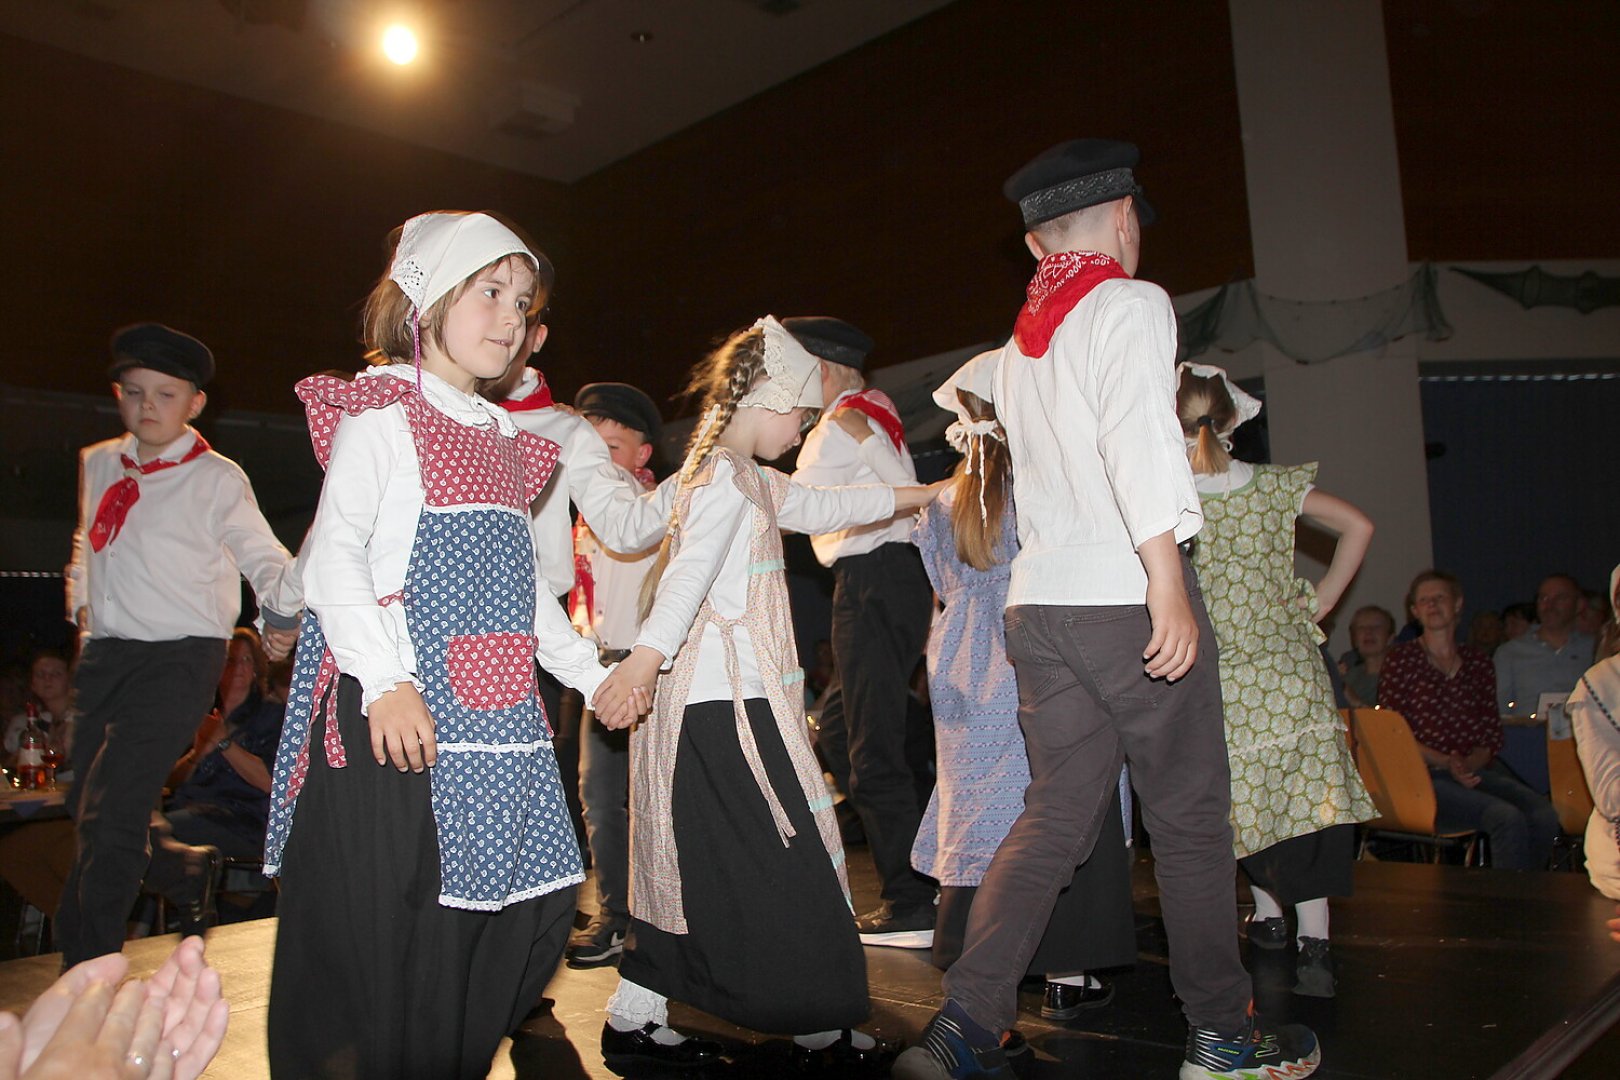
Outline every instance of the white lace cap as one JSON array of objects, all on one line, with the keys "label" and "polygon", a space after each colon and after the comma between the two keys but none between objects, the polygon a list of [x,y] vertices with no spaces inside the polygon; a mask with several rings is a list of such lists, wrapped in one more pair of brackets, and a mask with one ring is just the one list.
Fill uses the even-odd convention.
[{"label": "white lace cap", "polygon": [[762,330],[764,337],[766,378],[740,399],[738,407],[759,407],[778,413],[786,413],[796,408],[821,409],[824,405],[820,375],[820,361],[806,350],[774,316],[767,315],[756,321],[750,329]]},{"label": "white lace cap", "polygon": [[1178,366],[1178,380],[1181,372],[1185,371],[1201,378],[1219,377],[1225,385],[1237,411],[1237,420],[1233,429],[1258,415],[1263,403],[1237,386],[1229,377],[1226,371],[1219,367],[1184,360]]},{"label": "white lace cap", "polygon": [[964,364],[933,392],[932,397],[937,406],[958,416],[958,422],[967,426],[975,423],[975,419],[967,413],[957,393],[958,389],[965,390],[988,402],[993,402],[993,381],[1000,355],[1000,350],[990,350],[975,356]]},{"label": "white lace cap", "polygon": [[481,213],[460,214],[437,212],[415,216],[405,223],[389,274],[420,314],[478,270],[509,255],[521,254],[538,274],[540,262],[515,233],[489,215]]}]

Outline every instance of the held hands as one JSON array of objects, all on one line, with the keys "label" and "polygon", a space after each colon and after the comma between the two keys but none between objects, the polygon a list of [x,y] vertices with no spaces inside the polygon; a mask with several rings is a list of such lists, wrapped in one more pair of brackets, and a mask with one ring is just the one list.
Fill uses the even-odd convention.
[{"label": "held hands", "polygon": [[120,983],[129,964],[120,953],[103,956],[71,968],[30,1008],[20,1023],[11,1014],[0,1014],[0,1080],[89,1080],[101,1077],[155,1077],[161,1080],[195,1080],[214,1057],[227,1030],[229,1006],[222,998],[218,973],[206,965],[202,937],[185,938],[151,980]]},{"label": "held hands", "polygon": [[282,629],[267,626],[261,640],[263,649],[270,662],[278,662],[286,657],[296,643],[298,636],[297,627]]},{"label": "held hands", "polygon": [[390,759],[400,772],[411,771],[419,773],[436,762],[436,745],[435,724],[413,682],[401,682],[373,702],[368,711],[368,718],[373,756],[379,765],[386,765]]},{"label": "held hands", "polygon": [[645,646],[636,646],[625,660],[616,665],[599,687],[591,702],[598,721],[611,730],[626,728],[651,709],[658,674],[663,658],[657,651]]},{"label": "held hands", "polygon": [[1146,604],[1152,627],[1152,635],[1143,653],[1145,673],[1151,678],[1164,678],[1168,682],[1174,682],[1184,676],[1192,667],[1197,657],[1199,632],[1190,601],[1178,576],[1173,582],[1150,579],[1146,596]]}]

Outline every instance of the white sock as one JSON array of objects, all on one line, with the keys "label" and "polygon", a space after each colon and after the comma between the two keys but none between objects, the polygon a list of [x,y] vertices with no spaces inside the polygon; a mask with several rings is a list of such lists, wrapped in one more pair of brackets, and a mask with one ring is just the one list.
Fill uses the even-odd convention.
[{"label": "white sock", "polygon": [[1279,918],[1283,916],[1283,910],[1280,904],[1274,896],[1260,887],[1251,885],[1251,890],[1255,904],[1255,919]]},{"label": "white sock", "polygon": [[1047,975],[1045,982],[1095,989],[1100,988],[1102,984],[1097,978],[1084,972],[1080,972],[1071,975],[1057,976]]},{"label": "white sock", "polygon": [[1298,922],[1297,935],[1300,939],[1310,937],[1325,940],[1329,939],[1329,906],[1328,899],[1324,897],[1302,902],[1295,907]]}]

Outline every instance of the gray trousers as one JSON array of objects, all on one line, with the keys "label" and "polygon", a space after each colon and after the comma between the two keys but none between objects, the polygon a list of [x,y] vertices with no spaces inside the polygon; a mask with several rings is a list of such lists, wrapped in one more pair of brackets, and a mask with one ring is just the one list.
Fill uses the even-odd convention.
[{"label": "gray trousers", "polygon": [[205,638],[152,642],[105,638],[86,642],[74,678],[80,716],[71,757],[76,780],[67,804],[76,824],[77,856],[65,888],[54,927],[67,965],[122,949],[125,925],[149,863],[148,828],[165,779],[211,707],[226,657],[226,640]]},{"label": "gray trousers", "polygon": [[586,710],[580,722],[580,766],[579,791],[601,914],[626,923],[629,918],[629,841],[627,808],[630,752],[628,730],[609,730],[596,720],[594,712]]},{"label": "gray trousers", "polygon": [[1058,892],[1092,852],[1103,816],[1114,805],[1121,762],[1127,761],[1149,833],[1169,946],[1171,979],[1190,1023],[1229,1032],[1242,1027],[1251,995],[1251,982],[1237,955],[1235,869],[1230,822],[1230,787],[1215,639],[1196,586],[1191,594],[1200,634],[1198,662],[1174,685],[1145,676],[1141,652],[1151,637],[1150,619],[1143,606],[1015,606],[1005,612],[1007,651],[1018,675],[1020,724],[1027,745],[1031,776],[1022,813],[999,848],[974,901],[962,955],[944,977],[944,993],[989,1031],[1007,1030],[1015,1018],[1017,986],[1046,926]]}]

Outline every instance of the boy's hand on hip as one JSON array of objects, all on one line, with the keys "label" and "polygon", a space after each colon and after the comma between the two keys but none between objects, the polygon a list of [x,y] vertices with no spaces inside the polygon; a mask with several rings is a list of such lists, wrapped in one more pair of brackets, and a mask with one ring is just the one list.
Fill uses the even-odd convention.
[{"label": "boy's hand on hip", "polygon": [[373,756],[379,765],[386,765],[390,759],[398,770],[418,772],[436,763],[436,745],[435,724],[414,684],[402,681],[391,691],[382,695],[369,707],[368,718]]},{"label": "boy's hand on hip", "polygon": [[1199,632],[1188,595],[1179,578],[1172,583],[1150,580],[1147,591],[1146,604],[1152,627],[1152,635],[1143,654],[1145,672],[1152,678],[1165,678],[1169,683],[1180,679],[1191,669],[1197,657]]}]

